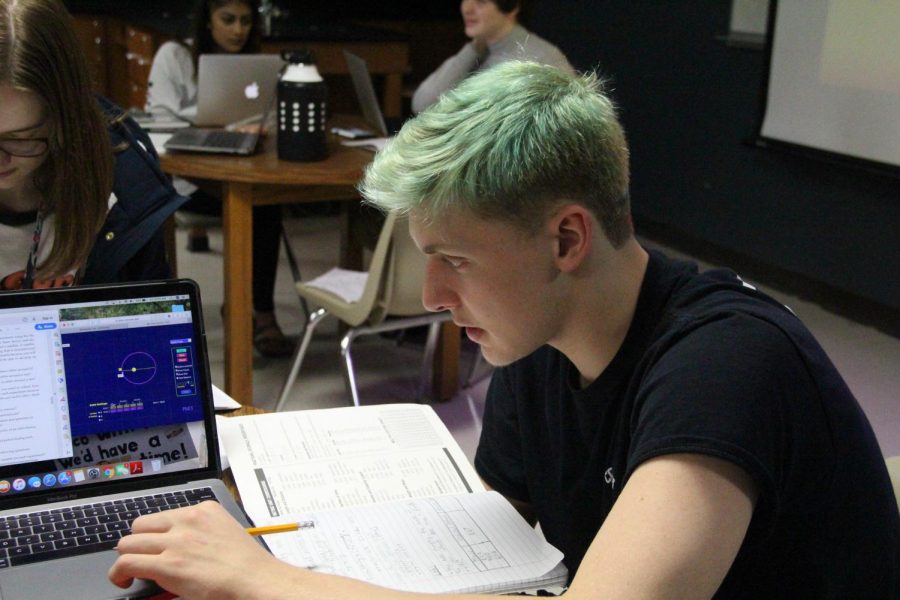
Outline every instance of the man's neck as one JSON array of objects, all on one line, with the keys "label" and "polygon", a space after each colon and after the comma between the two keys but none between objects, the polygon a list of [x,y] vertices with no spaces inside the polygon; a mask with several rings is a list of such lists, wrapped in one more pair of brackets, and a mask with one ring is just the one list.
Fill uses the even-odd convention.
[{"label": "man's neck", "polygon": [[600,257],[585,276],[574,285],[570,314],[560,335],[550,343],[568,357],[579,371],[582,386],[589,384],[602,374],[621,347],[633,320],[649,257],[646,251],[632,238],[622,248],[601,253]]},{"label": "man's neck", "polygon": [[499,43],[505,40],[513,30],[517,23],[514,21],[510,21],[499,31],[489,39],[484,40],[484,45],[488,47],[494,46]]}]

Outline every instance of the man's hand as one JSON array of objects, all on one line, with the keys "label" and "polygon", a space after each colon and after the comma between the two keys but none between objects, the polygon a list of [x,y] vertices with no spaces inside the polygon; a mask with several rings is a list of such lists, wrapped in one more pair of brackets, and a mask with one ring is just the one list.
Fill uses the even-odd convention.
[{"label": "man's hand", "polygon": [[143,516],[134,521],[131,535],[122,538],[117,546],[120,556],[109,571],[110,581],[121,587],[128,587],[134,578],[151,579],[167,590],[187,599],[217,599],[253,597],[259,590],[259,582],[285,582],[290,578],[302,576],[303,571],[289,566],[277,560],[265,551],[218,503],[209,501],[196,506]]}]

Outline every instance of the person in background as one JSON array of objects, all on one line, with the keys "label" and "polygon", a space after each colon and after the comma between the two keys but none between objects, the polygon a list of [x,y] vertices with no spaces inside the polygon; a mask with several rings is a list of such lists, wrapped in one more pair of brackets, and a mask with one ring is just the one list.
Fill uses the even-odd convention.
[{"label": "person in background", "polygon": [[518,22],[523,8],[523,0],[462,0],[460,7],[466,34],[471,40],[455,55],[449,58],[419,85],[412,98],[412,112],[418,113],[435,103],[442,94],[476,71],[484,70],[511,59],[529,60],[557,67],[571,73],[573,69],[563,53],[554,45],[529,31]]},{"label": "person in background", "polygon": [[[259,53],[259,14],[257,0],[200,0],[195,7],[192,19],[193,37],[186,41],[165,42],[156,53],[150,70],[146,111],[151,112],[165,112],[190,121],[197,113],[197,68],[200,55],[211,53]],[[292,354],[295,345],[284,336],[276,320],[274,302],[274,291],[278,261],[282,215],[280,206],[256,206],[253,210],[253,291],[254,320],[253,343],[257,351],[265,357],[282,357]],[[183,208],[189,212],[210,215],[221,215],[222,205],[218,190],[205,190],[183,179],[175,179],[176,188],[191,199]],[[209,249],[204,229],[191,231],[189,248],[197,250]]]},{"label": "person in background", "polygon": [[[577,76],[537,63],[510,61],[467,79],[404,127],[371,164],[361,185],[362,196],[384,210],[408,215],[411,238],[426,256],[423,302],[432,311],[448,310],[495,369],[487,396],[475,467],[485,484],[501,493],[562,552],[572,581],[564,598],[682,599],[687,598],[897,598],[900,518],[885,463],[871,428],[857,401],[812,335],[792,312],[724,268],[700,273],[696,265],[645,250],[634,236],[629,199],[629,150],[616,112],[595,74]],[[415,598],[419,596],[296,567],[271,558],[216,502],[138,518],[117,546],[120,556],[109,573],[112,581],[122,586],[135,577],[150,578],[184,598]]]},{"label": "person in background", "polygon": [[148,136],[115,105],[94,95],[86,61],[74,30],[71,16],[59,0],[0,0],[0,288],[6,290],[169,278],[162,224],[187,199],[177,194],[158,165],[158,158]]}]

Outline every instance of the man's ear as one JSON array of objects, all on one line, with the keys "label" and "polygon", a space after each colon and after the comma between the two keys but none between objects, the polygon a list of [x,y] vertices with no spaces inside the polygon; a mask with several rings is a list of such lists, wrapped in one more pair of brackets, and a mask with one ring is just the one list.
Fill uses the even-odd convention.
[{"label": "man's ear", "polygon": [[574,272],[586,259],[592,250],[595,221],[589,210],[578,204],[565,204],[559,208],[549,222],[551,232],[555,239],[557,267],[563,272]]}]

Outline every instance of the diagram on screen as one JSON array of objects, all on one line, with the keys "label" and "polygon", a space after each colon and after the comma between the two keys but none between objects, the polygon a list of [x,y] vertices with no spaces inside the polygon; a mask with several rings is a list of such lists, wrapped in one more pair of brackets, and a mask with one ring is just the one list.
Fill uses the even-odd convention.
[{"label": "diagram on screen", "polygon": [[118,369],[117,377],[135,385],[143,385],[152,381],[157,372],[157,362],[151,355],[145,352],[132,352],[123,359]]}]

